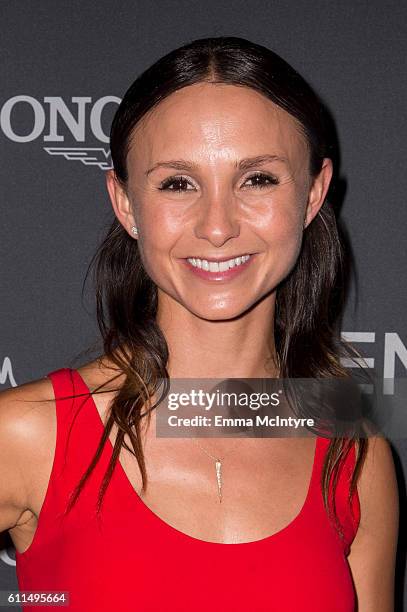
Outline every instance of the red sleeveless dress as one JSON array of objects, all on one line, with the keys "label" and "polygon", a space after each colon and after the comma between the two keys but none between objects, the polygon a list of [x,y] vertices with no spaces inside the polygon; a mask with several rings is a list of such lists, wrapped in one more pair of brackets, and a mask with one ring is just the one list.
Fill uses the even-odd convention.
[{"label": "red sleeveless dress", "polygon": [[[344,462],[336,494],[337,510],[345,537],[341,539],[325,512],[319,481],[323,458],[330,439],[317,437],[313,469],[307,496],[301,511],[291,523],[277,533],[256,542],[228,544],[206,542],[187,535],[170,526],[146,506],[131,485],[120,463],[116,465],[98,519],[95,504],[100,485],[112,453],[111,441],[106,442],[101,458],[71,512],[63,519],[63,512],[69,496],[92,459],[103,430],[103,425],[92,396],[72,399],[57,399],[68,394],[90,392],[78,371],[70,368],[61,368],[46,375],[52,380],[56,401],[57,423],[57,442],[52,471],[33,542],[24,553],[16,553],[16,571],[20,591],[69,591],[69,605],[65,608],[73,612],[204,612],[214,611],[231,612],[246,611],[291,612],[355,612],[355,594],[347,557],[361,517],[357,491],[350,506],[346,503],[350,472],[355,456],[354,447]],[[50,611],[49,606],[23,605],[24,612]]]}]

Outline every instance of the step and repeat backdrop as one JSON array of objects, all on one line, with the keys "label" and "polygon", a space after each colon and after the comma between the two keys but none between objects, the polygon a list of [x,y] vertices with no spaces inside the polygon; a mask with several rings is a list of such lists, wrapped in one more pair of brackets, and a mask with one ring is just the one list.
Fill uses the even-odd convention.
[{"label": "step and repeat backdrop", "polygon": [[[407,5],[402,2],[353,2],[244,0],[168,1],[145,0],[97,1],[3,0],[0,6],[1,29],[0,96],[1,189],[0,266],[1,298],[0,389],[32,381],[59,367],[71,365],[74,359],[90,360],[96,354],[80,354],[99,340],[90,283],[83,285],[88,264],[113,217],[105,185],[105,171],[111,167],[108,136],[111,120],[125,90],[141,71],[169,50],[198,37],[228,35],[245,37],[273,49],[301,72],[322,97],[335,121],[339,142],[342,198],[339,220],[352,260],[346,306],[342,322],[342,333],[354,343],[376,375],[385,379],[405,376],[407,367],[406,269],[407,255],[406,89],[407,57]],[[397,572],[397,609],[407,611],[403,596],[405,577],[405,474],[407,463],[407,443],[403,437],[391,440],[400,486],[401,522]],[[0,589],[17,589],[14,550],[9,536],[3,533],[0,549]]]}]

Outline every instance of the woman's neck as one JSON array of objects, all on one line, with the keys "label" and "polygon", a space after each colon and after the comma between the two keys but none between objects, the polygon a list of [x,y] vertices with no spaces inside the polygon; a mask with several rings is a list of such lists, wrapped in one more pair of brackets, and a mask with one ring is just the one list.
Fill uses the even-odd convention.
[{"label": "woman's neck", "polygon": [[263,378],[276,376],[278,371],[274,338],[274,298],[263,301],[238,318],[226,320],[207,320],[196,316],[175,301],[163,300],[157,314],[157,321],[167,341],[170,356],[167,370],[171,378]]}]

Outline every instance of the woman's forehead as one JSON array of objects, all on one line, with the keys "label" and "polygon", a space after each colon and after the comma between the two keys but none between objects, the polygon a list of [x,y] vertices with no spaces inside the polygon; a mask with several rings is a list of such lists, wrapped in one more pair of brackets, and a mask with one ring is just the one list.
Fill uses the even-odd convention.
[{"label": "woman's forehead", "polygon": [[142,158],[151,163],[158,156],[185,157],[189,152],[197,157],[208,155],[216,156],[257,155],[264,153],[273,153],[277,155],[300,158],[307,155],[307,144],[299,123],[291,115],[260,93],[250,88],[226,84],[199,83],[178,90],[162,101],[139,122],[132,135],[129,161],[137,162],[137,158]]}]

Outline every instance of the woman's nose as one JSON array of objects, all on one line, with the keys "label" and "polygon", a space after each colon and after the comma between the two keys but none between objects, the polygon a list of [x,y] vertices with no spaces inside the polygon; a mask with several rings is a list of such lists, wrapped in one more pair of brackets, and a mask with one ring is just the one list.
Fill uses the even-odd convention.
[{"label": "woman's nose", "polygon": [[202,238],[206,239],[216,246],[221,246],[230,238],[239,236],[240,230],[240,224],[238,216],[238,203],[232,194],[225,195],[224,193],[215,195],[207,195],[200,200],[199,205],[199,214],[195,226],[195,234],[197,238]]}]

